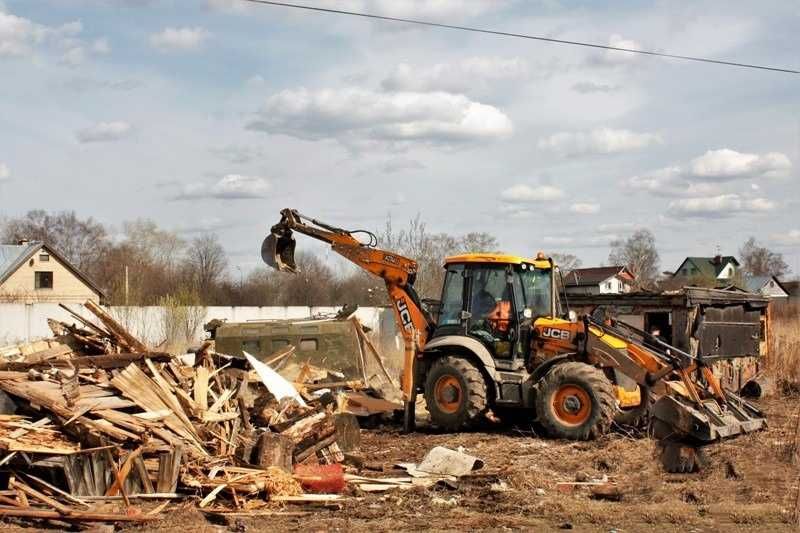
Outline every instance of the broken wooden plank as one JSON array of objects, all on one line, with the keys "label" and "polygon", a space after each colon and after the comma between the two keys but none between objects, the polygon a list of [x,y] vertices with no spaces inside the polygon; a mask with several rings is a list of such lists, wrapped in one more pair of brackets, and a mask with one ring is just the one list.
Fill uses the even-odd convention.
[{"label": "broken wooden plank", "polygon": [[146,345],[132,335],[110,315],[91,300],[87,300],[84,304],[84,307],[94,314],[113,335],[118,338],[134,352],[148,352],[149,350]]},{"label": "broken wooden plank", "polygon": [[0,516],[9,517],[51,519],[81,522],[142,522],[156,520],[160,518],[156,516],[144,515],[135,515],[95,512],[86,512],[73,510],[68,514],[63,514],[57,511],[34,509],[29,508],[25,509],[0,506]]}]

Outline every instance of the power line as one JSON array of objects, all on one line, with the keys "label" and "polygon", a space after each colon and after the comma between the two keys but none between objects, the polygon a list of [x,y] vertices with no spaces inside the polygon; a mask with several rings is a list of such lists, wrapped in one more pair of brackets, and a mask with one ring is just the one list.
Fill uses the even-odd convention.
[{"label": "power line", "polygon": [[592,43],[551,38],[538,36],[440,23],[357,12],[265,0],[241,0],[247,2],[265,5],[291,8],[319,12],[351,16],[395,22],[399,22],[424,26],[457,30],[507,37],[512,37],[561,44],[633,53],[645,55],[738,67],[756,69],[794,74],[800,74],[798,70],[743,63],[691,56],[686,56]]}]

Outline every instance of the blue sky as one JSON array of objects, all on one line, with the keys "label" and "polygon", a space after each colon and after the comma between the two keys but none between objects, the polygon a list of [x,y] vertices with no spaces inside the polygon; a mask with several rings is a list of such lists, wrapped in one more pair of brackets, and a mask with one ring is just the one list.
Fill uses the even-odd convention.
[{"label": "blue sky", "polygon": [[[419,213],[432,231],[494,233],[506,251],[531,255],[538,250],[575,253],[589,266],[607,260],[608,242],[643,227],[655,232],[664,270],[674,268],[685,255],[734,253],[750,234],[784,253],[796,274],[800,269],[800,187],[797,180],[800,161],[800,76],[669,60],[247,4],[238,0],[0,0],[0,215],[17,216],[32,208],[71,209],[118,228],[123,221],[145,216],[190,238],[208,230],[219,233],[235,264],[247,270],[257,265],[260,240],[282,207],[292,207],[337,225],[381,230],[389,213],[397,226]],[[302,3],[683,54],[799,68],[800,3],[787,1],[599,2],[440,0],[324,0]]]}]

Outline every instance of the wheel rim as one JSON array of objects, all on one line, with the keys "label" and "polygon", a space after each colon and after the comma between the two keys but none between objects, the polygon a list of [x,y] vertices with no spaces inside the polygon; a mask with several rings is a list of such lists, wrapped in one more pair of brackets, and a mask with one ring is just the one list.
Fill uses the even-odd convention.
[{"label": "wheel rim", "polygon": [[558,418],[564,423],[570,425],[581,425],[589,419],[591,412],[591,399],[587,391],[581,387],[574,385],[562,385],[556,392],[553,397],[553,408]]},{"label": "wheel rim", "polygon": [[448,375],[440,377],[436,382],[434,389],[434,394],[437,406],[442,411],[450,414],[457,412],[461,404],[463,394],[460,381],[454,376]]}]

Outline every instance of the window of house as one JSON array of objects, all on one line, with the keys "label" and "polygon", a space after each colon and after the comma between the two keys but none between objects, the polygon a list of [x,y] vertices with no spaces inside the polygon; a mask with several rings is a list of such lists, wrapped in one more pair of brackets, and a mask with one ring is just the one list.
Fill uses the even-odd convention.
[{"label": "window of house", "polygon": [[35,289],[53,289],[53,272],[35,272]]},{"label": "window of house", "polygon": [[43,253],[39,255],[39,261],[42,262],[49,262],[50,257],[49,254]]},{"label": "window of house", "polygon": [[605,285],[605,287],[607,290],[611,290],[612,286],[611,282],[607,282]]},{"label": "window of house", "polygon": [[313,338],[307,338],[305,339],[301,339],[299,345],[299,351],[318,351],[318,343],[317,339]]}]

